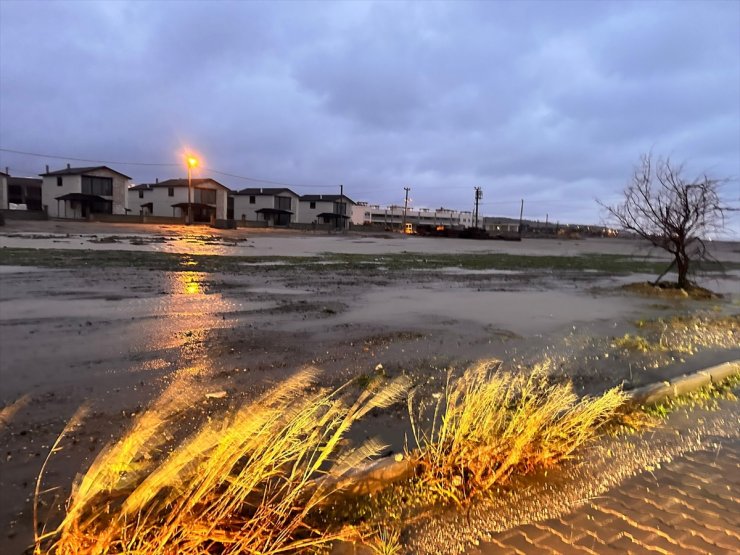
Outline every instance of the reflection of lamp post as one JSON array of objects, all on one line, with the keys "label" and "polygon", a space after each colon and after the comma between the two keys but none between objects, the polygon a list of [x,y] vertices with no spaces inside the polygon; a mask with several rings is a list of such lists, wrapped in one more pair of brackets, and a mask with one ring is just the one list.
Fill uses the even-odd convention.
[{"label": "reflection of lamp post", "polygon": [[187,224],[193,224],[192,201],[192,169],[198,165],[198,160],[192,155],[186,156],[186,160],[188,171],[188,207]]}]

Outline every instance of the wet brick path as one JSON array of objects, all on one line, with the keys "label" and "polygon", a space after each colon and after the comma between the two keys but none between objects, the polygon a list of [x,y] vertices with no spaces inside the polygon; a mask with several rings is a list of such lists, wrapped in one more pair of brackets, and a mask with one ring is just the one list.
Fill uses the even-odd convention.
[{"label": "wet brick path", "polygon": [[475,552],[486,554],[513,553],[521,554],[544,553],[570,554],[574,553],[609,554],[639,553],[662,554],[740,554],[740,440],[732,439],[721,444],[719,450],[688,453],[661,467],[650,470],[628,480],[599,498],[594,499],[564,517],[522,526],[496,534]]}]

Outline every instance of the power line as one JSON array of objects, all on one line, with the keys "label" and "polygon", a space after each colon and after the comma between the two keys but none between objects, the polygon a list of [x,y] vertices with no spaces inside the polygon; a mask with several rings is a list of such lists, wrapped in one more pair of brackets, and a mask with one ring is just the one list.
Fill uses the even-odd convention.
[{"label": "power line", "polygon": [[37,157],[84,162],[94,163],[124,165],[145,166],[177,166],[180,164],[168,163],[155,163],[133,162],[110,161],[86,159],[80,158],[59,156],[53,155],[36,153],[0,148],[0,152],[4,152],[22,155],[33,156]]},{"label": "power line", "polygon": [[[119,161],[97,160],[53,155],[14,150],[12,149],[0,148],[0,152],[45,158],[82,162],[93,163],[117,165],[139,166],[152,167],[177,167],[181,164],[171,163],[128,162]],[[313,185],[293,184],[271,180],[239,175],[221,171],[211,168],[203,168],[203,169],[216,174],[244,180],[252,182],[265,183],[289,187],[302,188],[331,188],[334,186],[328,185]]]},{"label": "power line", "polygon": [[210,168],[202,168],[205,170],[216,174],[244,180],[252,182],[265,183],[287,187],[302,188],[333,188],[336,186],[330,185],[316,185],[294,184],[265,179],[256,178],[247,176],[243,176],[220,171]]}]

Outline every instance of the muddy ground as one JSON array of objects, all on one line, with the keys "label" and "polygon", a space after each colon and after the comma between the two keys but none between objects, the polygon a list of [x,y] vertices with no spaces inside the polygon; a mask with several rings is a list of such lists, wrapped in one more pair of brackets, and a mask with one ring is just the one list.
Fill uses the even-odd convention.
[{"label": "muddy ground", "polygon": [[[619,347],[615,340],[639,331],[638,323],[679,315],[701,315],[708,318],[731,317],[740,313],[740,245],[715,245],[715,256],[731,265],[728,273],[705,275],[702,284],[724,294],[724,298],[705,301],[643,297],[621,291],[621,284],[648,277],[634,272],[608,273],[605,267],[584,268],[466,268],[459,265],[426,267],[423,256],[482,254],[579,257],[601,254],[662,258],[638,242],[611,240],[489,242],[361,234],[319,235],[244,230],[224,231],[176,226],[131,226],[53,222],[10,222],[0,233],[0,405],[6,407],[0,427],[2,446],[0,486],[2,492],[0,552],[21,553],[32,541],[31,499],[36,477],[53,442],[78,407],[87,403],[91,414],[50,460],[42,488],[57,487],[62,500],[75,473],[84,470],[104,444],[120,435],[132,418],[169,384],[184,377],[202,391],[201,402],[204,413],[252,395],[307,364],[319,368],[325,385],[338,385],[353,379],[358,387],[376,375],[410,374],[426,395],[441,391],[448,367],[462,368],[476,359],[497,357],[512,369],[551,359],[555,376],[571,379],[581,393],[595,393],[617,384],[632,387],[740,356],[738,332],[718,333],[689,350],[639,352]],[[379,434],[392,451],[402,450],[408,430],[403,406],[369,419],[354,432],[357,439]],[[283,259],[236,259],[238,264],[203,272],[196,255],[318,257],[317,263],[293,263]],[[414,265],[393,266],[367,258],[344,264],[322,258],[327,253],[371,255],[415,253]],[[168,253],[180,260],[175,266],[122,265],[115,252]],[[47,260],[64,249],[83,249],[87,252],[66,265],[63,253],[51,269]],[[60,500],[45,507],[39,520],[45,520],[61,506]],[[226,399],[213,399],[207,393],[226,392]]]}]

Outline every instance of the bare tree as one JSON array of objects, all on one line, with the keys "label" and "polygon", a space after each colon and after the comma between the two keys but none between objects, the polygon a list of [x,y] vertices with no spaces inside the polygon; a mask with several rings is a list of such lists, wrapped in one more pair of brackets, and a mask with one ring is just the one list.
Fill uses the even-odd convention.
[{"label": "bare tree", "polygon": [[649,241],[655,246],[665,250],[673,255],[673,261],[656,280],[655,285],[675,266],[678,275],[677,284],[679,288],[687,288],[692,284],[689,280],[689,272],[692,262],[708,257],[704,241],[709,233],[721,230],[724,226],[724,211],[718,193],[718,186],[723,180],[712,179],[704,175],[689,181],[685,178],[683,165],[675,165],[667,158],[653,159],[652,153],[641,155],[640,161],[636,166],[630,183],[624,191],[621,203],[613,205],[601,204],[619,225]]}]

